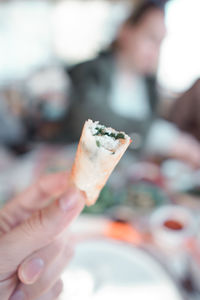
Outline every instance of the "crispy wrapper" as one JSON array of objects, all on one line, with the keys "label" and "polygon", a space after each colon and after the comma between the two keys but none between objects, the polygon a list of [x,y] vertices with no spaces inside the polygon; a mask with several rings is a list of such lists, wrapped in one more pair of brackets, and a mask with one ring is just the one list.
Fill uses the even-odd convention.
[{"label": "crispy wrapper", "polygon": [[102,147],[98,147],[96,141],[96,137],[91,133],[90,126],[91,124],[95,124],[91,120],[87,120],[84,125],[78,147],[75,159],[71,172],[71,179],[74,184],[81,190],[85,192],[86,196],[86,204],[89,206],[93,205],[96,201],[102,189],[106,183],[113,170],[127,149],[131,142],[131,140],[129,136],[125,134],[125,139],[119,139],[119,145],[115,152],[110,151]]}]

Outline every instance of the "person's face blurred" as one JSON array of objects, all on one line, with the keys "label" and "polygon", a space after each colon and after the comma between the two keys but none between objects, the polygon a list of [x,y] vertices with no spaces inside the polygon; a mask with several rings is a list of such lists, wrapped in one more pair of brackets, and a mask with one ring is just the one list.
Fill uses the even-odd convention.
[{"label": "person's face blurred", "polygon": [[122,28],[121,35],[120,44],[122,51],[123,51],[127,61],[131,67],[139,73],[144,74],[151,74],[156,72],[158,64],[160,49],[161,44],[166,34],[166,28],[165,24],[164,15],[160,10],[155,9],[146,13],[138,24],[134,26],[126,25]]}]

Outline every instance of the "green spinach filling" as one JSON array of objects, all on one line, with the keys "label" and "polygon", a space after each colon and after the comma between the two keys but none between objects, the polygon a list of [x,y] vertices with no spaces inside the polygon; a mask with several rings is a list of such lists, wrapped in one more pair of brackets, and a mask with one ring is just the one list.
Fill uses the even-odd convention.
[{"label": "green spinach filling", "polygon": [[[93,135],[96,136],[106,136],[106,135],[115,139],[116,140],[121,139],[125,139],[125,135],[124,134],[120,132],[115,134],[116,133],[111,133],[107,132],[105,128],[103,127],[96,127],[95,129],[98,131]],[[97,145],[98,147],[101,145]]]},{"label": "green spinach filling", "polygon": [[99,141],[96,141],[96,144],[99,149],[101,145]]}]

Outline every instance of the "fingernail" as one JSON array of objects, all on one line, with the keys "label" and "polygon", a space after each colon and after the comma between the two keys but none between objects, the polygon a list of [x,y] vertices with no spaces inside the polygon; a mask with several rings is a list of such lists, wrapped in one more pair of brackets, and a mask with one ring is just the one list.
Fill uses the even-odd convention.
[{"label": "fingernail", "polygon": [[31,284],[35,282],[41,273],[43,269],[44,265],[44,261],[41,259],[37,258],[29,261],[22,266],[21,275],[22,279],[23,277],[23,282],[27,284]]},{"label": "fingernail", "polygon": [[17,291],[11,296],[9,300],[25,300],[25,296],[23,292],[20,290]]},{"label": "fingernail", "polygon": [[75,208],[76,207],[78,202],[80,202],[83,197],[82,193],[77,189],[73,188],[70,188],[70,189],[65,196],[62,197],[59,201],[60,208],[64,211],[69,211]]}]

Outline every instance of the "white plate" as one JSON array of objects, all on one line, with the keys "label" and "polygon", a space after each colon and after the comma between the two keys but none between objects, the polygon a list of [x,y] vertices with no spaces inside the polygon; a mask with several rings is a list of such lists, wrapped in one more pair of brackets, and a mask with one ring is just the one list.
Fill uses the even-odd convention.
[{"label": "white plate", "polygon": [[113,241],[96,239],[98,240],[90,240],[82,242],[77,248],[75,257],[66,271],[63,276],[64,284],[65,288],[61,298],[63,300],[119,300],[167,300],[183,300],[178,291],[174,283],[160,264],[149,255],[141,250],[127,245],[123,243]]}]

